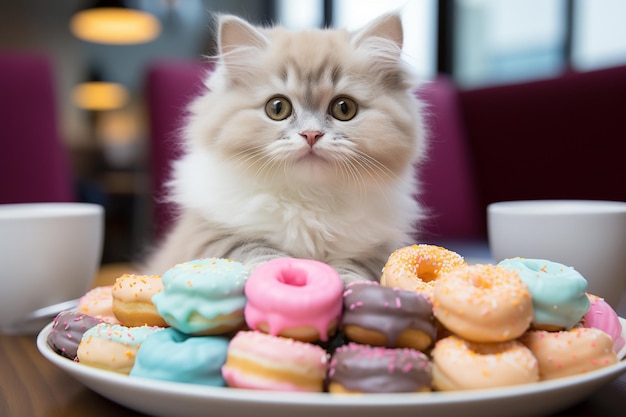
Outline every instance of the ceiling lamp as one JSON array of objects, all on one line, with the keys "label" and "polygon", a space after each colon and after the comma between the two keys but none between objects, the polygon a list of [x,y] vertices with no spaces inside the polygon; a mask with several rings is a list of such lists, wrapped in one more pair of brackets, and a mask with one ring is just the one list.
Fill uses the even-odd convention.
[{"label": "ceiling lamp", "polygon": [[79,84],[74,88],[72,96],[75,104],[82,109],[94,111],[101,111],[118,109],[123,107],[129,102],[129,94],[126,88],[122,85],[117,83],[100,81],[90,81]]},{"label": "ceiling lamp", "polygon": [[138,10],[129,8],[124,5],[123,1],[101,0],[91,7],[78,12],[71,17],[70,28],[73,34],[80,39],[94,43],[115,44],[135,44],[148,42],[154,40],[159,34],[161,29],[159,20],[152,14]]}]

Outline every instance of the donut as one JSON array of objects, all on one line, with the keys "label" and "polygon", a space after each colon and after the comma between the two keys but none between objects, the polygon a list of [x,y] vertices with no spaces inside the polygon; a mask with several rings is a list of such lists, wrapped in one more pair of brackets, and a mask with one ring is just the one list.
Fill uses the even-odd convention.
[{"label": "donut", "polygon": [[312,344],[278,336],[274,336],[257,331],[239,331],[229,343],[226,360],[222,368],[222,374],[229,387],[268,390],[310,392],[322,392],[324,388],[324,382],[327,371],[328,360],[326,351],[320,347]]},{"label": "donut", "polygon": [[79,298],[77,309],[78,312],[98,318],[112,324],[121,324],[113,312],[112,305],[112,293],[113,285],[108,286],[100,286],[92,289]]},{"label": "donut", "polygon": [[526,284],[521,280],[516,272],[495,265],[468,265],[443,274],[435,281],[433,311],[436,318],[451,332],[461,337],[474,342],[501,342],[514,339],[522,335],[529,327],[533,319],[533,311],[532,300]]},{"label": "donut", "polygon": [[375,282],[364,281],[347,284],[343,297],[344,307],[341,327],[348,339],[358,343],[391,348],[398,347],[405,347],[423,351],[427,349],[433,342],[436,336],[435,320],[432,311],[432,303],[428,297],[420,293],[381,286]]},{"label": "donut", "polygon": [[212,386],[224,386],[225,382],[221,374],[221,367],[225,363],[228,344],[228,338],[217,336],[190,336],[172,328],[167,328],[152,335],[143,342],[137,353],[130,376],[141,377],[160,380],[198,384]]},{"label": "donut", "polygon": [[133,327],[127,327],[122,325],[106,323],[101,323],[91,328],[84,333],[77,350],[77,360],[82,364],[123,374],[129,374],[134,364],[136,354],[140,346],[150,335],[162,330],[162,328],[149,326]]},{"label": "donut", "polygon": [[89,329],[99,324],[105,322],[101,319],[86,315],[82,313],[74,311],[65,311],[60,313],[54,318],[52,327],[47,337],[47,344],[52,350],[61,355],[72,360],[76,360],[78,346],[84,333]]},{"label": "donut", "polygon": [[539,382],[539,367],[538,362],[529,349],[518,341],[514,340],[498,343],[476,343],[470,342],[456,336],[450,336],[437,341],[431,353],[433,364],[433,387],[440,391],[468,390],[490,388],[530,383]]},{"label": "donut", "polygon": [[618,361],[616,353],[613,349],[613,341],[607,333],[595,328],[574,328],[568,331],[551,332],[539,330],[532,330],[528,332],[520,339],[532,352],[538,361],[540,380],[549,380],[588,372],[614,364]]},{"label": "donut", "polygon": [[163,290],[152,297],[152,301],[161,317],[171,326],[187,334],[204,335],[223,334],[240,329],[244,324],[243,310],[246,303],[244,292],[244,285],[250,273],[249,269],[240,263],[229,259],[217,258],[203,258],[178,264],[166,271],[162,276]]},{"label": "donut", "polygon": [[331,394],[352,393],[388,393],[411,392],[426,392],[431,391],[432,365],[429,359],[425,354],[409,348],[391,349],[350,343],[337,349],[331,358],[328,373],[328,390]]},{"label": "donut", "polygon": [[431,297],[434,283],[441,274],[467,264],[461,255],[439,246],[424,244],[415,244],[395,250],[389,257],[383,269],[380,281],[381,285],[389,287],[397,287],[401,289],[422,292]]},{"label": "donut", "polygon": [[532,298],[534,314],[533,328],[552,331],[572,328],[578,323],[589,308],[589,301],[586,295],[588,284],[586,279],[572,267],[550,261],[539,259],[529,259],[517,257],[503,260],[498,265],[507,269],[518,272],[519,276],[527,285]]},{"label": "donut", "polygon": [[139,326],[143,325],[165,327],[168,325],[158,312],[152,301],[152,297],[163,289],[163,284],[161,276],[155,275],[146,275],[124,274],[117,279],[112,289],[112,308],[113,312],[120,322],[129,327]]},{"label": "donut", "polygon": [[614,309],[602,298],[591,294],[587,294],[590,301],[590,307],[588,312],[583,317],[581,324],[584,327],[595,328],[603,331],[609,335],[612,339],[614,344],[613,348],[615,352],[619,352],[624,347],[626,343],[622,334],[622,326],[618,316]]},{"label": "donut", "polygon": [[330,335],[334,334],[338,326],[343,304],[343,284],[338,272],[325,263],[306,259],[288,258],[278,258],[260,265],[252,272],[245,286],[247,301],[244,313],[246,322],[250,329],[259,330],[272,335],[286,337],[308,342],[319,341],[327,341]]}]

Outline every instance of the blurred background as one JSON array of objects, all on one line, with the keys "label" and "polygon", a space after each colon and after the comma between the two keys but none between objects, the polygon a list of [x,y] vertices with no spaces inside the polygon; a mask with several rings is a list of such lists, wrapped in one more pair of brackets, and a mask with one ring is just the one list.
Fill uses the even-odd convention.
[{"label": "blurred background", "polygon": [[[233,13],[259,24],[279,23],[289,28],[311,28],[333,26],[356,29],[384,11],[399,10],[402,14],[406,31],[405,58],[426,81],[444,73],[462,90],[555,77],[571,70],[588,71],[626,64],[626,1],[618,0],[263,0],[139,0],[113,1],[63,0],[0,0],[0,53],[40,54],[51,62],[55,105],[54,116],[58,135],[68,151],[77,199],[105,205],[107,215],[104,262],[125,262],[133,259],[141,247],[150,240],[152,231],[150,211],[154,196],[150,194],[147,160],[149,136],[145,94],[146,72],[153,62],[165,60],[196,60],[215,51],[212,16],[216,13]],[[149,14],[137,39],[95,38],[89,33],[98,23],[87,23],[83,29],[75,19],[78,13],[95,9],[100,6],[117,6]],[[85,82],[98,82],[112,88],[108,102],[93,102]],[[0,153],[16,139],[0,129]],[[8,100],[0,88],[0,102]]]}]

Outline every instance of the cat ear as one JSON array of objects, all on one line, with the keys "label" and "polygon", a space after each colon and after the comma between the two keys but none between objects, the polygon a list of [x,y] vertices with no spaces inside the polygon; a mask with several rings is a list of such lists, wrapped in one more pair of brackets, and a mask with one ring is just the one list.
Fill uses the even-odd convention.
[{"label": "cat ear", "polygon": [[371,50],[375,50],[379,53],[384,52],[384,55],[399,59],[400,57],[403,44],[403,32],[400,14],[393,13],[383,15],[376,19],[360,30],[353,34],[352,42],[358,48],[363,48]]},{"label": "cat ear", "polygon": [[230,78],[234,81],[242,81],[242,79],[253,75],[254,62],[259,58],[260,52],[268,46],[268,40],[264,34],[256,28],[244,20],[232,15],[224,15],[219,17],[218,26],[218,38],[217,42],[221,59],[224,63]]}]

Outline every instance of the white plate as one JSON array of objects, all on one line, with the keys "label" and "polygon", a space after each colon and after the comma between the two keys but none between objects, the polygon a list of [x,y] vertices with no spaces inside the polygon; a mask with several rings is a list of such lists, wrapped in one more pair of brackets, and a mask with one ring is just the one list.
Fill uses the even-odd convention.
[{"label": "white plate", "polygon": [[[413,417],[418,416],[441,417],[476,416],[485,417],[506,415],[510,417],[546,415],[566,408],[582,400],[603,385],[626,371],[626,359],[614,365],[581,375],[537,383],[495,389],[442,393],[342,395],[333,395],[325,393],[287,393],[211,387],[190,384],[169,382],[127,376],[79,364],[57,354],[47,346],[46,340],[52,324],[48,324],[38,335],[37,344],[41,353],[50,361],[96,392],[126,407],[155,416],[170,417],[194,417],[268,415],[275,417],[343,417],[351,415],[379,417],[386,414],[396,417]],[[626,320],[620,318],[623,328],[626,336]],[[626,354],[626,346],[619,354],[621,360]]]}]

